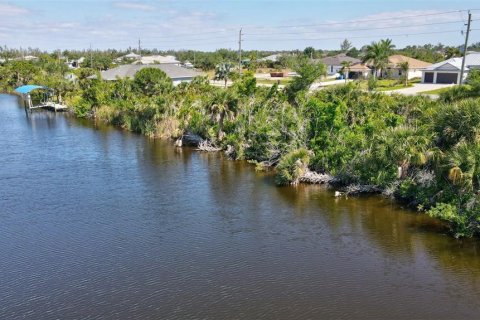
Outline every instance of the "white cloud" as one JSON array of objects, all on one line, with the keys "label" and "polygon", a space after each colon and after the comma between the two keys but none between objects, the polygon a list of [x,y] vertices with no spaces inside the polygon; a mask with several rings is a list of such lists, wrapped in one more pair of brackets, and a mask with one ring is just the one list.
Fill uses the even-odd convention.
[{"label": "white cloud", "polygon": [[14,16],[16,16],[28,13],[28,10],[24,8],[6,3],[0,3],[0,12],[3,17]]},{"label": "white cloud", "polygon": [[147,11],[151,11],[155,10],[155,7],[151,5],[139,2],[115,2],[114,5],[115,7],[123,9],[134,10]]},{"label": "white cloud", "polygon": [[252,25],[244,28],[245,36],[258,44],[263,40],[269,41],[278,39],[279,43],[288,43],[297,40],[315,44],[320,46],[346,38],[351,39],[358,39],[355,43],[365,44],[373,40],[377,40],[382,37],[395,37],[394,40],[411,35],[434,32],[430,39],[438,38],[437,43],[442,40],[439,34],[444,31],[449,32],[456,29],[460,30],[463,25],[463,18],[461,12],[450,12],[434,10],[405,10],[407,11],[387,12],[377,13],[352,19],[339,20],[293,21],[286,21],[284,25],[293,27],[258,26]]}]

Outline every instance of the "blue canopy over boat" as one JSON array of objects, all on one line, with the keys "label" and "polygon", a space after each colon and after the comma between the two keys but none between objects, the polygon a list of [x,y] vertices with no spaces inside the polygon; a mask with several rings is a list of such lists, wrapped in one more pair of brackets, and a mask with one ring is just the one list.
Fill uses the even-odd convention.
[{"label": "blue canopy over boat", "polygon": [[21,86],[15,89],[15,92],[22,93],[22,94],[26,94],[32,91],[32,90],[39,89],[45,89],[48,87],[36,85],[23,85],[25,86]]}]

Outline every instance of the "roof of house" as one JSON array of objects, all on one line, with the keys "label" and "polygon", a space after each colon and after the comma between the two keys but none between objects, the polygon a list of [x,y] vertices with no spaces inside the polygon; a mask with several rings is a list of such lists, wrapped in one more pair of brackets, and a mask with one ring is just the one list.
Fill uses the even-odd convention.
[{"label": "roof of house", "polygon": [[345,53],[341,53],[334,56],[323,58],[319,60],[326,65],[341,66],[343,61],[347,62],[358,63],[362,62],[359,59],[347,56]]},{"label": "roof of house", "polygon": [[141,57],[141,56],[132,52],[130,53],[125,55],[121,58],[131,58],[136,59]]},{"label": "roof of house", "polygon": [[102,80],[115,80],[118,78],[124,79],[125,78],[133,78],[138,71],[144,68],[156,68],[160,69],[166,73],[172,80],[188,78],[193,78],[197,76],[201,76],[202,73],[195,71],[191,69],[184,68],[173,64],[163,64],[145,65],[129,64],[127,65],[123,65],[101,72]]},{"label": "roof of house", "polygon": [[[452,58],[447,60],[434,64],[424,70],[430,71],[437,70],[444,70],[457,71],[461,69],[462,62],[462,58]],[[466,55],[465,62],[465,70],[467,71],[471,68],[480,68],[480,53],[472,53]]]},{"label": "roof of house", "polygon": [[371,69],[367,66],[365,64],[359,63],[355,63],[357,64],[351,65],[348,69],[350,70],[348,71],[359,72],[370,71]]},{"label": "roof of house", "polygon": [[161,64],[166,63],[177,64],[181,63],[173,56],[151,55],[153,56],[142,56],[140,60],[141,64],[155,64],[159,63]]},{"label": "roof of house", "polygon": [[259,59],[257,60],[260,61],[270,61],[274,62],[278,61],[278,59],[283,55],[281,54],[274,54],[270,55],[266,57]]},{"label": "roof of house", "polygon": [[409,64],[409,68],[412,69],[422,69],[431,66],[431,63],[426,62],[416,59],[402,55],[391,55],[393,56],[389,56],[388,61],[389,59],[389,67],[392,68],[396,68],[400,66],[398,65],[404,62],[408,62]]}]

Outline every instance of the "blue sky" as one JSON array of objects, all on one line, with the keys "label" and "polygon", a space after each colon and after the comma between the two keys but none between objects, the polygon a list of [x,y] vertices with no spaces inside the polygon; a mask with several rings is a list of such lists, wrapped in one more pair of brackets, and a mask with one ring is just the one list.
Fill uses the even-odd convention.
[{"label": "blue sky", "polygon": [[[399,48],[409,44],[442,43],[449,45],[459,45],[463,42],[462,30],[467,17],[466,9],[480,9],[479,1],[409,0],[398,1],[376,0],[324,0],[275,0],[176,0],[142,1],[124,0],[72,0],[68,1],[26,0],[6,1],[0,0],[0,44],[10,47],[37,47],[48,50],[62,49],[86,49],[90,46],[101,49],[110,48],[123,49],[136,46],[139,38],[145,48],[213,50],[217,48],[238,48],[238,30],[243,27],[243,48],[272,50],[301,49],[310,46],[320,49],[337,49],[343,38],[349,38],[357,48],[388,36]],[[474,10],[472,29],[480,29],[480,10]],[[472,30],[471,42],[480,41],[480,30]]]}]

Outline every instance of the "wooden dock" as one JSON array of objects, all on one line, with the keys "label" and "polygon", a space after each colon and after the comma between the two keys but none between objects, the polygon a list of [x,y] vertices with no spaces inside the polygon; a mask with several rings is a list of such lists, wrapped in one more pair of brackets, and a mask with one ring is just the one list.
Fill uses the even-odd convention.
[{"label": "wooden dock", "polygon": [[33,106],[29,106],[30,111],[31,110],[36,109],[45,109],[57,112],[66,111],[68,110],[68,107],[64,105],[52,102],[45,102],[47,103],[42,103],[38,105]]}]

